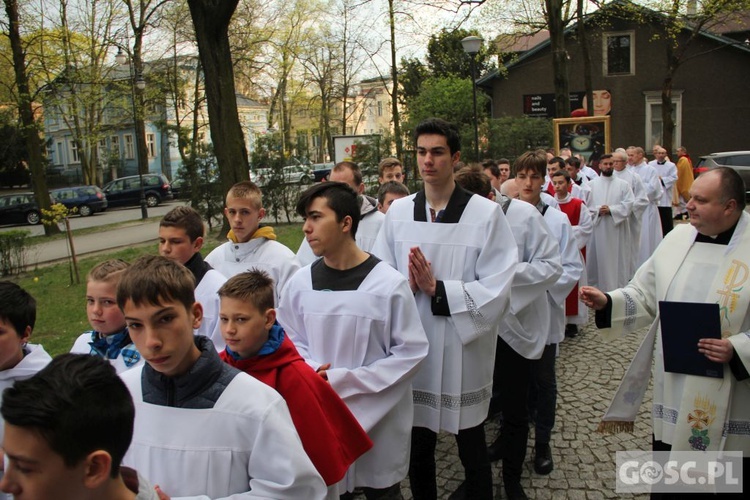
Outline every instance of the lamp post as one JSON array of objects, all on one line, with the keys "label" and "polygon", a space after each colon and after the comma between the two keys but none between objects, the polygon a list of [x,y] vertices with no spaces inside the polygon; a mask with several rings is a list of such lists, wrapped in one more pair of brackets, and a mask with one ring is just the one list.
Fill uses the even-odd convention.
[{"label": "lamp post", "polygon": [[141,154],[142,147],[141,140],[137,124],[138,116],[136,101],[137,97],[137,91],[143,91],[146,86],[146,82],[140,74],[136,74],[132,62],[123,51],[120,46],[115,58],[117,63],[121,66],[128,64],[132,96],[133,119],[137,165],[140,188],[140,206],[142,219],[148,219],[147,203],[145,198],[145,194],[142,169],[143,167],[141,163],[146,155]]},{"label": "lamp post", "polygon": [[475,146],[475,161],[479,161],[478,126],[477,101],[476,90],[476,56],[480,49],[483,41],[482,37],[474,36],[468,36],[461,40],[464,52],[470,56],[471,60],[470,65],[471,69],[472,83],[473,107]]}]

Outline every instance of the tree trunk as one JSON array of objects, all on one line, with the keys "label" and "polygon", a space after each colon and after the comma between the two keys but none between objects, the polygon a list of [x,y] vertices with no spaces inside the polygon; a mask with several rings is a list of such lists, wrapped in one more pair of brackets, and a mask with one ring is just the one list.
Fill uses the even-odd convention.
[{"label": "tree trunk", "polygon": [[389,16],[391,44],[391,70],[392,86],[391,97],[392,117],[394,129],[396,156],[400,161],[404,162],[403,153],[403,144],[401,130],[399,109],[398,108],[398,98],[399,88],[397,64],[397,58],[395,36],[395,25],[394,0],[389,0]]},{"label": "tree trunk", "polygon": [[545,0],[547,14],[548,28],[550,35],[550,41],[553,60],[553,79],[555,92],[556,116],[561,118],[570,116],[569,83],[567,57],[567,53],[565,49],[565,42],[564,25],[562,15],[562,5],[560,0]]},{"label": "tree trunk", "polygon": [[[51,203],[46,181],[42,155],[42,144],[34,117],[32,99],[30,93],[28,77],[26,70],[25,55],[20,34],[18,0],[4,0],[8,19],[8,35],[11,46],[15,78],[19,99],[18,106],[22,124],[22,132],[26,140],[29,158],[29,164],[34,193],[38,204],[41,209],[50,210]],[[44,225],[46,235],[58,234],[60,230],[57,225]]]},{"label": "tree trunk", "polygon": [[592,72],[592,64],[589,44],[584,23],[583,6],[584,0],[577,0],[577,7],[578,31],[579,44],[582,52],[584,71],[584,86],[587,98],[587,112],[588,116],[593,116],[593,95]]},{"label": "tree trunk", "polygon": [[230,45],[228,35],[228,27],[239,0],[188,0],[205,78],[205,87],[211,136],[219,169],[222,191],[226,193],[233,184],[249,178],[249,168],[247,151],[245,147],[244,135],[240,122],[236,102],[236,94]]}]

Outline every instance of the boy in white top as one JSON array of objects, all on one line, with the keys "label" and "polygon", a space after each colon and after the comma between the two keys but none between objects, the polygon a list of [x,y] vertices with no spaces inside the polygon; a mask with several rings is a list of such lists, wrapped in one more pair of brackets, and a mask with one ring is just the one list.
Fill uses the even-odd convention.
[{"label": "boy in white top", "polygon": [[474,196],[455,184],[453,170],[460,159],[460,138],[456,126],[439,119],[428,119],[416,128],[417,160],[425,188],[415,194],[393,202],[372,252],[399,270],[408,279],[414,293],[422,323],[430,341],[429,354],[413,382],[415,407],[410,470],[410,484],[415,498],[435,498],[437,494],[435,451],[437,433],[442,430],[455,434],[466,479],[464,487],[468,499],[492,499],[492,470],[487,456],[483,423],[487,415],[492,389],[492,375],[498,323],[510,305],[510,290],[518,255],[508,222],[497,204],[479,196]]},{"label": "boy in white top", "polygon": [[193,275],[196,283],[195,290],[196,301],[203,305],[203,320],[200,327],[194,331],[195,335],[204,335],[210,339],[218,351],[224,350],[225,344],[221,335],[219,318],[220,302],[218,291],[225,282],[227,278],[204,261],[200,251],[204,241],[205,228],[199,212],[188,206],[180,206],[171,210],[160,220],[159,235],[159,254],[176,261],[189,269]]},{"label": "boy in white top", "polygon": [[276,241],[276,236],[272,227],[260,224],[266,213],[262,205],[262,194],[260,188],[250,181],[244,181],[236,184],[230,189],[226,197],[226,205],[224,212],[231,227],[227,237],[229,241],[214,249],[204,260],[227,278],[254,268],[267,272],[273,279],[276,284],[276,305],[286,281],[300,268],[294,253],[286,246]]},{"label": "boy in white top", "polygon": [[[36,320],[36,301],[29,293],[14,283],[3,281],[0,284],[0,402],[2,401],[3,391],[19,380],[28,379],[48,364],[51,359],[41,345],[35,345],[27,344]],[[3,451],[0,451],[0,479],[3,474]],[[0,418],[0,443],[3,439],[4,428]],[[12,498],[4,495],[0,492],[0,498]]]},{"label": "boy in white top", "polygon": [[344,401],[373,441],[373,448],[358,459],[349,469],[338,490],[348,499],[356,487],[364,487],[368,500],[401,498],[400,481],[407,475],[413,414],[411,382],[421,361],[427,356],[428,344],[408,282],[397,270],[357,247],[355,240],[359,222],[359,204],[356,193],[345,183],[327,182],[313,186],[302,194],[296,211],[306,219],[303,229],[310,248],[320,258],[294,275],[284,290],[278,313],[278,321],[285,329],[302,357],[325,378]]},{"label": "boy in white top", "polygon": [[123,463],[136,469],[173,498],[182,497],[214,500],[227,498],[322,499],[327,493],[325,484],[305,452],[283,398],[267,385],[221,361],[207,337],[192,334],[202,320],[202,305],[194,300],[194,278],[185,267],[172,260],[157,256],[144,256],[136,260],[119,282],[117,304],[123,311],[132,338],[147,364],[124,373],[122,378],[133,397],[136,410],[133,439]]},{"label": "boy in white top", "polygon": [[143,364],[143,360],[130,338],[121,310],[117,307],[116,296],[117,285],[122,274],[130,265],[121,259],[111,259],[100,263],[91,269],[87,276],[86,295],[86,308],[88,320],[93,329],[83,333],[77,338],[70,352],[80,354],[89,354],[98,356],[108,360],[115,368],[118,373]]}]

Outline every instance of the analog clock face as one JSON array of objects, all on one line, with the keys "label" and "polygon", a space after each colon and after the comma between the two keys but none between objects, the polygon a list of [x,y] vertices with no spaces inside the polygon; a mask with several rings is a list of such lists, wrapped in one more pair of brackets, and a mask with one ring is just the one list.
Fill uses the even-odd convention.
[{"label": "analog clock face", "polygon": [[572,139],[570,143],[572,149],[579,151],[588,151],[591,145],[591,141],[590,137],[584,136],[577,136]]}]

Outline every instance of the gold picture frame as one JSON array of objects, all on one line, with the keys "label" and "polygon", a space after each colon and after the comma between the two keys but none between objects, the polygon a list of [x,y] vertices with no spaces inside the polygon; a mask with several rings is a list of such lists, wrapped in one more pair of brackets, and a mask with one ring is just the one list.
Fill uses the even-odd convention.
[{"label": "gold picture frame", "polygon": [[553,118],[554,145],[555,149],[558,155],[562,148],[570,148],[572,155],[580,154],[584,157],[587,165],[596,167],[601,156],[610,152],[610,116],[595,116],[591,117],[565,118]]}]

